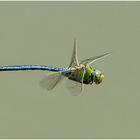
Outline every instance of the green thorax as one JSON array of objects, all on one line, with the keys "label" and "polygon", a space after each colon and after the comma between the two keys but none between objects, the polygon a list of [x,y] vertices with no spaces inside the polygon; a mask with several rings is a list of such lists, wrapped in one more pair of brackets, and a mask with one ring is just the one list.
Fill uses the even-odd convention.
[{"label": "green thorax", "polygon": [[84,79],[89,79],[87,78],[91,77],[91,75],[93,72],[93,68],[89,66],[85,68],[85,72]]}]

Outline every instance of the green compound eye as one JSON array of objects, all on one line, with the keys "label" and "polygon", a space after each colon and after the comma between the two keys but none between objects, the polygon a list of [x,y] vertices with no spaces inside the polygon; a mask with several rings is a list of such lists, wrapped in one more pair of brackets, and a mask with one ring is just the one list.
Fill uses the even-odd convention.
[{"label": "green compound eye", "polygon": [[104,75],[102,74],[100,75],[97,77],[96,76],[95,82],[96,84],[100,84],[103,80],[104,79]]},{"label": "green compound eye", "polygon": [[95,70],[93,74],[93,80],[96,84],[100,84],[103,80],[104,79],[104,75],[98,70]]}]

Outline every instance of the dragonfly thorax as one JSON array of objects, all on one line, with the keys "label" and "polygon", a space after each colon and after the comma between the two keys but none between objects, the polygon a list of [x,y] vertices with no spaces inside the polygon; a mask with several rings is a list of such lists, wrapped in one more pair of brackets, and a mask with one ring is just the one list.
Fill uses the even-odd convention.
[{"label": "dragonfly thorax", "polygon": [[85,84],[92,84],[93,82],[93,68],[89,66],[81,65],[80,66],[73,68],[71,68],[71,72],[66,74],[65,76],[69,77],[68,78],[68,79],[76,81],[82,83],[83,82]]},{"label": "dragonfly thorax", "polygon": [[94,69],[90,66],[85,66],[85,72],[83,80],[84,85],[85,84],[92,84],[93,82],[93,73]]}]

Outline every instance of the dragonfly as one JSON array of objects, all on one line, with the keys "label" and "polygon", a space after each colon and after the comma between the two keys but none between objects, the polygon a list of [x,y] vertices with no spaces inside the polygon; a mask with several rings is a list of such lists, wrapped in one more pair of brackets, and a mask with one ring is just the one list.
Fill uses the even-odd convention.
[{"label": "dragonfly", "polygon": [[73,95],[78,95],[82,92],[83,86],[84,85],[91,85],[94,83],[98,85],[102,82],[104,78],[104,74],[99,70],[92,67],[91,64],[98,60],[107,56],[111,54],[109,53],[104,53],[104,54],[93,57],[83,60],[79,62],[77,55],[77,42],[75,38],[74,43],[73,51],[70,63],[68,67],[57,67],[42,65],[18,65],[4,66],[0,66],[0,71],[20,71],[35,70],[48,71],[52,72],[50,73],[43,77],[43,78],[40,82],[41,87],[47,89],[47,90],[51,90],[54,89],[57,84],[65,78],[67,78],[67,82],[66,83],[67,87],[72,94]]}]

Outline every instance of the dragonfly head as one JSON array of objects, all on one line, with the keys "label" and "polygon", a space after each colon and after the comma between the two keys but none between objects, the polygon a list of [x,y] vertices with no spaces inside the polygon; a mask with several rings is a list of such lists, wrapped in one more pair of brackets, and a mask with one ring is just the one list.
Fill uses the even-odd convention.
[{"label": "dragonfly head", "polygon": [[104,76],[99,70],[95,69],[94,68],[93,75],[93,82],[96,82],[94,83],[99,84],[103,81],[104,77]]}]

